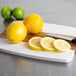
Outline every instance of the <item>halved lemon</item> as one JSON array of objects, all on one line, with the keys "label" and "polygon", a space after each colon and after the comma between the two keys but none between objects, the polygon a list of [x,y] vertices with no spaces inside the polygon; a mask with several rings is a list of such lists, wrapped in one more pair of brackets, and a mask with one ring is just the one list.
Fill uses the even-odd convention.
[{"label": "halved lemon", "polygon": [[55,51],[54,45],[53,44],[55,40],[54,38],[49,37],[45,37],[41,39],[40,43],[42,47],[45,51]]},{"label": "halved lemon", "polygon": [[29,41],[29,48],[33,50],[39,51],[42,50],[40,43],[40,39],[41,41],[42,37],[32,37]]},{"label": "halved lemon", "polygon": [[70,50],[71,46],[67,41],[60,39],[58,39],[54,41],[54,46],[57,50],[59,52],[66,52]]}]

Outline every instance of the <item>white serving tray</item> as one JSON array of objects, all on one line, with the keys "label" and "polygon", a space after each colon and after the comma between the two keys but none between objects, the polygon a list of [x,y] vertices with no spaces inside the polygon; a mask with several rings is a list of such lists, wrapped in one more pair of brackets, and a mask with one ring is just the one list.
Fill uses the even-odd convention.
[{"label": "white serving tray", "polygon": [[[45,60],[59,62],[67,63],[71,61],[72,60],[74,55],[74,51],[72,50],[71,50],[68,52],[63,53],[53,52],[38,51],[35,51],[31,50],[25,45],[26,43],[25,42],[21,42],[17,44],[13,44],[8,41],[7,39],[1,38],[0,39],[0,49],[3,49],[1,50],[0,51],[1,51],[12,54],[21,56],[26,57],[35,58],[36,59]],[[74,36],[76,36],[75,34],[76,32],[76,28],[65,26],[58,25],[56,24],[52,24],[44,23],[44,27],[43,30],[44,32],[48,32],[62,34]]]}]

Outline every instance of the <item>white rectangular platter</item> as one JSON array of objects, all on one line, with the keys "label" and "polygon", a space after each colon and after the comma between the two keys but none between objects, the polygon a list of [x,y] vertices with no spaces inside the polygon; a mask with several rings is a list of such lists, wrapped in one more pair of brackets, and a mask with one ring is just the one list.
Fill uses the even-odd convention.
[{"label": "white rectangular platter", "polygon": [[[26,57],[34,58],[35,59],[46,60],[50,61],[61,62],[66,63],[71,62],[72,58],[73,60],[74,55],[74,51],[72,50],[69,51],[64,53],[52,52],[37,51],[30,50],[25,44],[25,42],[21,42],[17,44],[13,44],[8,41],[7,39],[1,38],[0,39],[0,51],[1,51],[12,54],[21,56]],[[44,32],[48,32],[62,34],[68,35],[75,36],[76,28],[72,27],[58,25],[56,24],[52,24],[44,23],[44,27],[43,30]]]}]

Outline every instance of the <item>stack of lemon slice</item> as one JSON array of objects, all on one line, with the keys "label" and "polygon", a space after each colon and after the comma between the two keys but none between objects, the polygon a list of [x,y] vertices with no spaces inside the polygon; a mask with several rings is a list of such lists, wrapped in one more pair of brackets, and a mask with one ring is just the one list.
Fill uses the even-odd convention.
[{"label": "stack of lemon slice", "polygon": [[45,51],[50,51],[51,53],[51,51],[64,52],[68,52],[70,50],[71,46],[67,41],[60,39],[55,39],[51,37],[42,37],[44,38],[40,37],[32,37],[29,41],[29,48],[36,51],[44,50]]}]

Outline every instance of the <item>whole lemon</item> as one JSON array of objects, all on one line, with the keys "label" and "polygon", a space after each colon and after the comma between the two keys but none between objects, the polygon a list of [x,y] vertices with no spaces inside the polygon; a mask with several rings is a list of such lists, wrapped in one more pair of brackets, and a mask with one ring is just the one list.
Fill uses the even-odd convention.
[{"label": "whole lemon", "polygon": [[22,41],[23,41],[27,34],[27,30],[25,25],[21,22],[13,22],[13,23],[9,25],[6,31],[6,35],[8,40],[13,43],[18,43]]},{"label": "whole lemon", "polygon": [[24,18],[24,24],[27,28],[28,32],[33,33],[38,33],[43,30],[43,22],[44,24],[43,20],[39,15],[35,14],[31,14],[27,16]]}]

